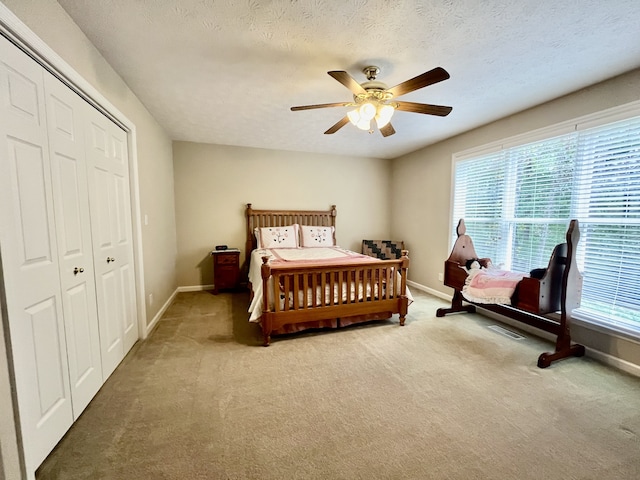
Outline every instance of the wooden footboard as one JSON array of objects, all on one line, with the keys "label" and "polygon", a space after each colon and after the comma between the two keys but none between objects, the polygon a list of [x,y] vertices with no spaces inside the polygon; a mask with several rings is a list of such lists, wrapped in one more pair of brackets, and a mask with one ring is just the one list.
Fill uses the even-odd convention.
[{"label": "wooden footboard", "polygon": [[399,314],[399,325],[404,325],[408,307],[407,289],[406,285],[409,260],[407,251],[403,251],[403,256],[397,260],[361,262],[331,266],[323,265],[298,266],[270,265],[268,257],[264,257],[261,269],[263,284],[263,310],[261,322],[265,346],[269,345],[271,333],[284,325],[381,313]]}]

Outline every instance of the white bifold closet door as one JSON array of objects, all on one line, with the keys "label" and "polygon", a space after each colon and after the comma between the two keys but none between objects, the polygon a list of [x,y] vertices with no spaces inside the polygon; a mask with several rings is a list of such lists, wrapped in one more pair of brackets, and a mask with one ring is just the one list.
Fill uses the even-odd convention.
[{"label": "white bifold closet door", "polygon": [[7,40],[0,35],[0,250],[2,261],[2,276],[26,468],[30,477],[81,413],[138,338],[132,240],[126,133]]},{"label": "white bifold closet door", "polygon": [[71,397],[56,231],[42,68],[0,36],[0,93],[1,97],[0,126],[1,141],[0,162],[0,243],[11,347],[26,465],[29,470],[40,463],[73,422],[73,412]]},{"label": "white bifold closet door", "polygon": [[136,311],[132,236],[126,134],[112,122],[95,110],[95,114],[90,115],[86,124],[86,156],[88,168],[88,185],[91,192],[91,222],[96,275],[96,286],[98,298],[98,311],[100,323],[103,375],[106,379],[113,371],[138,338]]},{"label": "white bifold closet door", "polygon": [[74,418],[78,417],[103,383],[96,298],[88,191],[83,128],[83,109],[90,106],[51,75],[44,74],[45,89],[56,231],[62,300],[70,383]]}]

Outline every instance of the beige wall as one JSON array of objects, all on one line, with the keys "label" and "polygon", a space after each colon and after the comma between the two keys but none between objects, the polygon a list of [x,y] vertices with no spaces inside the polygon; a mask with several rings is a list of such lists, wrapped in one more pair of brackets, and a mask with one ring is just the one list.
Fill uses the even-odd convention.
[{"label": "beige wall", "polygon": [[[640,69],[626,74],[460,135],[397,159],[393,160],[391,187],[394,194],[391,199],[392,205],[391,233],[394,237],[403,239],[411,245],[411,259],[410,280],[442,294],[451,295],[452,291],[438,280],[438,273],[443,272],[443,263],[450,253],[450,224],[452,169],[452,154],[481,146],[489,143],[631,102],[640,100]],[[640,366],[640,346],[593,331],[575,328],[576,339],[607,353],[624,358]]]},{"label": "beige wall", "polygon": [[183,286],[212,285],[212,264],[209,253],[217,243],[240,248],[244,252],[246,235],[245,208],[248,202],[256,209],[302,209],[327,210],[333,204],[337,205],[336,231],[338,245],[359,251],[362,238],[386,238],[389,233],[389,184],[390,160],[336,156],[181,142],[173,142],[178,251],[177,269],[178,285]]},{"label": "beige wall", "polygon": [[171,140],[133,93],[55,0],[1,0],[8,8],[52,49],[77,71],[85,79],[137,126],[137,150],[141,213],[149,219],[148,225],[142,227],[142,240],[144,263],[145,292],[154,294],[155,301],[153,305],[146,304],[147,324],[151,321],[165,302],[176,290],[175,275],[176,241],[175,230],[175,215],[173,191],[173,165]]}]

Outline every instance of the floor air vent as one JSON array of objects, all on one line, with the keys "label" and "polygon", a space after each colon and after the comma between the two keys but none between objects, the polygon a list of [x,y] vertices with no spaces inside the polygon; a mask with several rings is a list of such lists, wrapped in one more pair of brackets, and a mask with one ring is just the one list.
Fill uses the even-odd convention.
[{"label": "floor air vent", "polygon": [[496,332],[513,339],[516,340],[520,340],[525,338],[524,336],[512,331],[498,325],[491,325],[487,327]]}]

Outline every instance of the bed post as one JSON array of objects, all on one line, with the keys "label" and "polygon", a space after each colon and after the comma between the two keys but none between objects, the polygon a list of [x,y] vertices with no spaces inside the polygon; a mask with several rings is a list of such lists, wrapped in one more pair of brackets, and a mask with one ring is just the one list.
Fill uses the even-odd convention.
[{"label": "bed post", "polygon": [[[270,335],[272,331],[272,322],[271,313],[269,307],[269,298],[270,294],[269,289],[269,279],[271,276],[271,268],[269,264],[269,256],[262,256],[262,262],[261,271],[263,286],[263,311],[260,322],[263,333],[263,346],[270,346]],[[278,299],[274,299],[274,301],[278,301]]]},{"label": "bed post", "polygon": [[400,276],[401,280],[400,290],[399,309],[399,322],[400,326],[404,326],[405,324],[406,315],[408,311],[408,298],[406,294],[407,288],[407,273],[409,265],[409,256],[408,258],[409,250],[401,250],[401,260],[402,260]]},{"label": "bed post", "polygon": [[[457,238],[451,253],[445,264],[444,277],[444,285],[451,286],[451,276],[456,274],[466,276],[466,272],[462,275],[462,269],[455,268],[452,273],[451,268],[448,267],[447,262],[452,261],[463,264],[466,259],[471,258],[478,258],[470,237],[466,236],[466,227],[464,219],[460,219],[456,228]],[[463,304],[464,299],[461,292],[458,288],[454,288],[454,293],[452,299],[450,308],[439,308],[436,312],[436,317],[442,317],[448,314],[461,312],[472,313],[476,313],[476,307],[471,304]]]},{"label": "bed post", "polygon": [[252,214],[253,216],[252,203],[247,203],[245,215],[246,215],[246,221],[247,229],[246,233],[245,256],[245,262],[248,270],[251,254],[253,248],[253,219]]},{"label": "bed post", "polygon": [[537,364],[539,368],[546,368],[555,360],[573,356],[582,357],[585,353],[585,346],[571,343],[570,327],[573,310],[580,306],[583,278],[577,266],[575,249],[578,243],[580,236],[578,220],[571,221],[566,234],[567,251],[565,268],[562,276],[561,293],[561,315],[559,329],[554,352],[545,352],[539,356]]}]

